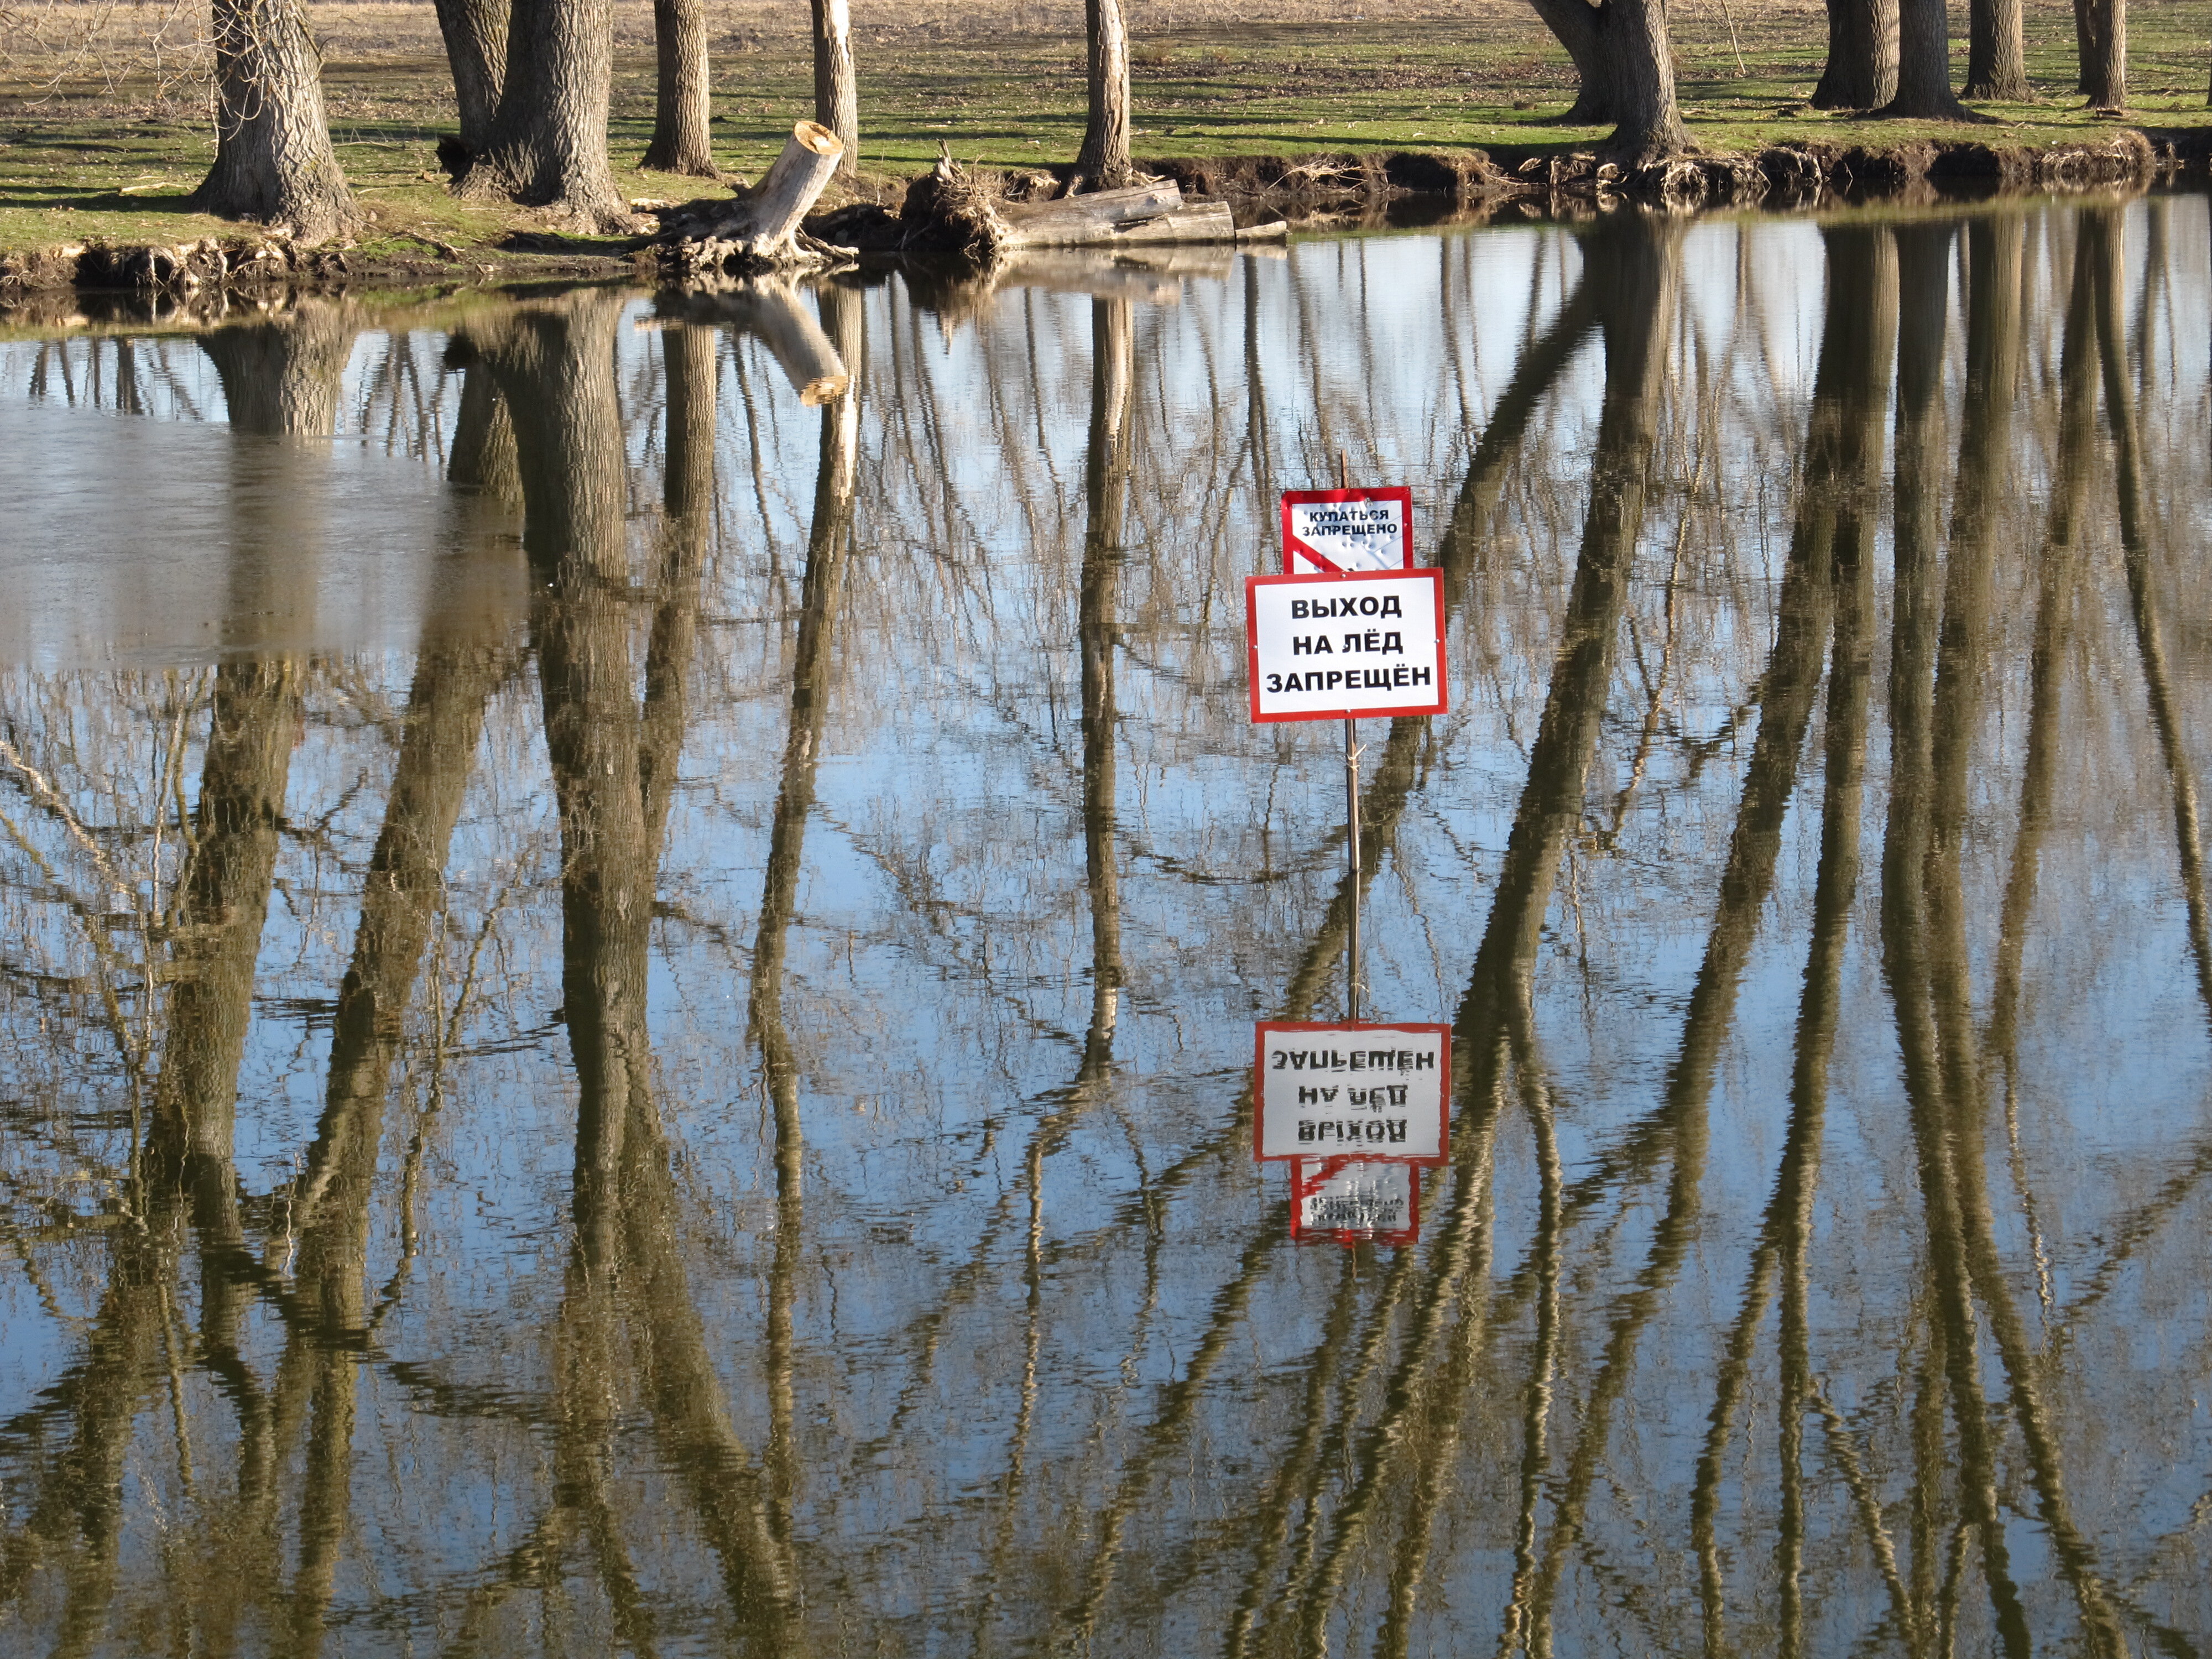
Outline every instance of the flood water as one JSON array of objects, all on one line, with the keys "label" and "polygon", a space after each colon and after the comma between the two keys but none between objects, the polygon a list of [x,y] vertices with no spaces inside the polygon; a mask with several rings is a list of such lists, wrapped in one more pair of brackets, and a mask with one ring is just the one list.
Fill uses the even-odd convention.
[{"label": "flood water", "polygon": [[[378,306],[317,297],[211,331],[178,323],[0,345],[0,1644],[8,1654],[2193,1655],[2212,1650],[2212,957],[2200,793],[2212,754],[2212,218],[2202,197],[1688,222],[1650,216],[1380,236],[1114,266],[1042,260],[968,286],[916,276],[683,298],[608,288]],[[1255,1159],[1255,1024],[1342,1019],[1351,919],[1342,725],[1249,720],[1243,577],[1278,568],[1277,495],[1335,481],[1410,485],[1418,561],[1443,571],[1449,711],[1359,726],[1364,1018],[1449,1027],[1441,1161]]]}]

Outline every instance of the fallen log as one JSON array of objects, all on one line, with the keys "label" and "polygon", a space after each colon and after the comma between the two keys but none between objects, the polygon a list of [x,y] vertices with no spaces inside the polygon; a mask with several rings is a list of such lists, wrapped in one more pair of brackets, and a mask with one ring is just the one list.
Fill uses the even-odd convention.
[{"label": "fallen log", "polygon": [[1181,189],[1170,180],[1158,180],[1124,188],[1034,202],[1005,201],[994,204],[1006,229],[1000,246],[1007,251],[1023,247],[1083,246],[1115,240],[1115,232],[1156,220],[1182,208]]},{"label": "fallen log", "polygon": [[692,220],[668,237],[666,263],[683,276],[811,267],[836,262],[841,252],[802,236],[800,223],[835,174],[846,147],[833,131],[812,120],[798,121],[784,149],[756,187],[701,224]]}]

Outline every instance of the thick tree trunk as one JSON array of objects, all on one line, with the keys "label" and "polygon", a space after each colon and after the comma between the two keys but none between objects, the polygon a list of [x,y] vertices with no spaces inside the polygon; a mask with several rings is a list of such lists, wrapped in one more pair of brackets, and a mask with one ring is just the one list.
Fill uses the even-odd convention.
[{"label": "thick tree trunk", "polygon": [[1962,120],[1969,118],[1950,84],[1948,20],[1945,0],[1898,0],[1899,40],[1897,85],[1893,100],[1879,112],[1887,118]]},{"label": "thick tree trunk", "polygon": [[1900,29],[1898,0],[1828,0],[1829,53],[1823,74],[1810,101],[1821,109],[1875,109],[1889,104],[1897,95],[1899,67]]},{"label": "thick tree trunk", "polygon": [[657,62],[655,125],[641,164],[647,169],[704,178],[720,176],[710,152],[708,52],[703,0],[653,0]]},{"label": "thick tree trunk", "polygon": [[1577,101],[1564,119],[1582,125],[1612,119],[1617,125],[1605,149],[1613,159],[1631,167],[1679,156],[1691,147],[1676,105],[1664,0],[1601,0],[1593,6],[1583,0],[1531,0],[1532,6],[1574,61],[1582,82]]},{"label": "thick tree trunk", "polygon": [[2025,70],[2023,0],[1971,0],[1968,70],[1963,95],[1971,98],[2006,101],[2027,101],[2033,96]]},{"label": "thick tree trunk", "polygon": [[1577,73],[1579,83],[1576,101],[1559,119],[1569,125],[1594,125],[1618,118],[1613,88],[1611,64],[1602,44],[1605,9],[1584,0],[1530,0],[1534,10],[1566,52]]},{"label": "thick tree trunk", "polygon": [[1676,104],[1664,0],[1606,0],[1602,43],[1609,64],[1617,127],[1604,149],[1615,159],[1630,166],[1670,159],[1690,148]]},{"label": "thick tree trunk", "polygon": [[2075,9],[2081,76],[2080,85],[2091,109],[2116,112],[2124,107],[2127,44],[2125,0],[2075,0]]},{"label": "thick tree trunk", "polygon": [[1129,48],[1120,0],[1085,0],[1088,52],[1088,121],[1076,165],[1086,173],[1092,189],[1118,188],[1131,180]]},{"label": "thick tree trunk", "polygon": [[857,169],[858,131],[857,83],[848,0],[811,0],[816,122],[836,135],[845,147],[836,171],[840,176],[851,178]]},{"label": "thick tree trunk", "polygon": [[435,0],[435,9],[454,83],[461,144],[470,157],[480,153],[490,140],[506,70],[507,8],[499,0]]},{"label": "thick tree trunk", "polygon": [[360,214],[331,148],[319,82],[319,58],[310,39],[301,0],[215,0],[213,14],[217,152],[213,165],[190,201],[194,210],[227,218],[258,221],[289,228],[301,241],[318,242],[344,233],[359,222]]},{"label": "thick tree trunk", "polygon": [[611,0],[514,0],[508,41],[507,72],[489,140],[461,182],[464,193],[481,198],[505,198],[526,205],[554,209],[595,231],[627,229],[632,222],[611,179],[605,145],[611,84]]}]

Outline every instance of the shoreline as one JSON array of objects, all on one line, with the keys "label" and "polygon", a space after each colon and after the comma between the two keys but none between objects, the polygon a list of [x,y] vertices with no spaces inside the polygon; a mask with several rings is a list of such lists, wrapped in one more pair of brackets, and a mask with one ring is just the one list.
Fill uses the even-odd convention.
[{"label": "shoreline", "polygon": [[[2069,141],[2038,146],[1977,139],[1902,141],[1893,144],[1783,143],[1752,151],[1703,151],[1629,177],[1601,166],[1591,148],[1565,144],[1139,158],[1140,168],[1177,183],[1188,198],[1226,200],[1243,222],[1266,216],[1288,219],[1293,233],[1484,222],[1507,211],[1520,218],[1574,218],[1631,203],[1675,211],[1759,210],[1799,212],[2177,185],[2212,178],[2212,131],[2115,125],[2101,142]],[[28,313],[46,313],[53,326],[94,321],[64,296],[129,301],[144,321],[218,299],[222,306],[287,293],[389,289],[450,291],[524,283],[661,282],[652,251],[635,240],[571,237],[520,222],[491,242],[465,246],[401,226],[381,228],[372,241],[308,247],[242,224],[229,234],[177,242],[94,238],[0,251],[0,319],[29,321]],[[819,212],[902,199],[908,179],[878,176]],[[1040,167],[1033,173],[1056,177],[1068,169]]]}]

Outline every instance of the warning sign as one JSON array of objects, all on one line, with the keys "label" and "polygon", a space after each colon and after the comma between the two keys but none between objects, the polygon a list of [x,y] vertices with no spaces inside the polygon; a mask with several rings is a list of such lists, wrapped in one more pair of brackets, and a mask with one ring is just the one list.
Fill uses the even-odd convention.
[{"label": "warning sign", "polygon": [[1260,1022],[1255,1028],[1255,1156],[1258,1161],[1356,1156],[1419,1164],[1442,1164],[1448,1155],[1447,1103],[1449,1027],[1441,1024],[1324,1024],[1300,1022]]},{"label": "warning sign", "polygon": [[1254,576],[1246,578],[1251,717],[1255,722],[1443,713],[1446,708],[1442,572],[1421,570],[1340,575]]},{"label": "warning sign", "polygon": [[1403,569],[1413,568],[1410,488],[1401,486],[1283,492],[1280,508],[1285,572],[1288,574],[1325,574]]},{"label": "warning sign", "polygon": [[1329,1239],[1346,1244],[1371,1243],[1400,1247],[1415,1243],[1419,1228],[1419,1182],[1413,1166],[1402,1162],[1337,1158],[1298,1161],[1292,1170],[1291,1231],[1293,1240],[1310,1243]]}]

